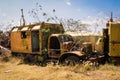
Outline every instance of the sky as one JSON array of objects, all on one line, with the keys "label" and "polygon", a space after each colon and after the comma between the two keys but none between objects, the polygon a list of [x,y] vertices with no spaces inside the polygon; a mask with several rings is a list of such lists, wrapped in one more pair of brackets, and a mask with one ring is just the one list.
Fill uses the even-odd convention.
[{"label": "sky", "polygon": [[[65,19],[69,19],[71,18],[75,20],[80,20],[85,23],[93,24],[98,22],[99,21],[104,22],[104,24],[105,24],[110,17],[110,13],[113,12],[113,18],[116,19],[119,17],[120,17],[120,0],[0,0],[0,25],[6,26],[7,24],[12,23],[12,25],[19,25],[20,23],[21,13],[20,9],[22,9],[24,10],[24,14],[25,18],[27,24],[34,22],[37,22],[38,20],[34,18],[27,12],[29,12],[36,8],[36,3],[40,4],[42,7],[44,12],[46,12],[50,14],[51,15],[53,15],[52,10],[55,9],[56,11],[54,15],[55,15],[60,18]],[[43,21],[44,21],[43,17],[41,16],[39,16],[40,20]],[[103,25],[100,26],[102,26],[101,29],[105,26]],[[6,27],[3,28],[6,29]]]}]

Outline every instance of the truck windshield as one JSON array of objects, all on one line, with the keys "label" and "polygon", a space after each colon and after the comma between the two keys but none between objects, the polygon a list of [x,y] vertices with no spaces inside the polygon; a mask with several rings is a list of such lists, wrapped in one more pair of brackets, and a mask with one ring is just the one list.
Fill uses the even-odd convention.
[{"label": "truck windshield", "polygon": [[59,38],[60,42],[64,42],[73,41],[72,37],[69,35],[60,35]]}]

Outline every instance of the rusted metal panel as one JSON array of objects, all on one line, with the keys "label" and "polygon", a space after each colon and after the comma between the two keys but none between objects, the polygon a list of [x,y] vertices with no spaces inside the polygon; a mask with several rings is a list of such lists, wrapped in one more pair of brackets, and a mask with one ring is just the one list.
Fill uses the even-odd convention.
[{"label": "rusted metal panel", "polygon": [[64,54],[68,54],[66,53],[71,54],[75,54],[79,56],[79,57],[82,56],[86,55],[79,51],[70,51],[72,52],[67,52]]},{"label": "rusted metal panel", "polygon": [[33,26],[32,30],[39,30],[41,26],[42,25],[36,25],[38,26]]},{"label": "rusted metal panel", "polygon": [[31,52],[31,39],[28,35],[28,37],[24,39],[21,38],[21,32],[19,31],[15,32],[12,32],[11,35],[11,50],[14,52],[25,52],[23,53],[27,52],[25,53],[30,52]]},{"label": "rusted metal panel", "polygon": [[[52,34],[57,33],[63,33],[64,31],[63,26],[60,24],[44,23],[45,22],[41,23],[37,23],[23,26],[19,26],[15,27],[11,30],[11,46],[12,52],[28,53],[32,54],[33,53],[37,53],[42,54],[45,49],[48,49],[48,43],[49,45],[48,41],[48,37]],[[32,45],[36,42],[32,40],[34,39],[32,38],[36,37],[32,35],[33,30],[34,31],[38,31],[38,33],[35,33],[39,35],[35,38],[40,38],[35,40],[40,40],[38,41],[37,42],[39,47],[37,48],[39,48],[38,52],[34,52],[33,48],[37,47],[34,45]]]},{"label": "rusted metal panel", "polygon": [[27,26],[28,27],[24,27],[20,30],[23,31],[27,31],[29,27]]},{"label": "rusted metal panel", "polygon": [[63,26],[60,24],[54,24],[46,23],[42,23],[40,30],[40,36],[41,44],[41,48],[44,52],[45,49],[48,49],[48,45],[49,43],[48,39],[51,34],[59,34],[64,32]]},{"label": "rusted metal panel", "polygon": [[109,46],[109,50],[110,52],[109,51],[110,56],[117,56],[118,57],[119,56],[120,58],[120,33],[119,35],[120,31],[120,23],[111,23],[109,27],[109,40],[110,38],[109,43],[110,43]]},{"label": "rusted metal panel", "polygon": [[120,56],[120,43],[118,44],[111,44],[110,51],[110,56]]},{"label": "rusted metal panel", "polygon": [[14,28],[13,27],[12,32],[14,32],[18,31],[18,27]]}]

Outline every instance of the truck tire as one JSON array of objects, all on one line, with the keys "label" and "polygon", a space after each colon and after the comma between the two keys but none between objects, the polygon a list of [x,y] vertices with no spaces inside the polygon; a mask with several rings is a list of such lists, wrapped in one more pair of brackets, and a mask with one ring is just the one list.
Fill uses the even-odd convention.
[{"label": "truck tire", "polygon": [[24,58],[24,62],[28,64],[34,63],[35,59],[33,55],[27,54]]},{"label": "truck tire", "polygon": [[75,64],[79,63],[79,58],[75,56],[70,56],[68,57],[64,60],[63,65],[72,66],[77,65]]}]

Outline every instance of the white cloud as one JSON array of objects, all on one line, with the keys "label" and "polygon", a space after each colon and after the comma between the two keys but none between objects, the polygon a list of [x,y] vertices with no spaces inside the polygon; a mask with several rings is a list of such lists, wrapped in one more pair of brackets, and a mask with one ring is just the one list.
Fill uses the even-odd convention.
[{"label": "white cloud", "polygon": [[[98,19],[95,18],[91,19],[88,18],[88,20],[83,20],[81,21],[82,23],[91,25],[98,24],[100,25],[106,22],[106,20],[102,18]],[[89,16],[88,15],[88,17],[89,17]]]},{"label": "white cloud", "polygon": [[71,2],[72,1],[68,0],[66,2],[67,5],[71,6]]}]

